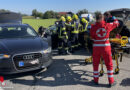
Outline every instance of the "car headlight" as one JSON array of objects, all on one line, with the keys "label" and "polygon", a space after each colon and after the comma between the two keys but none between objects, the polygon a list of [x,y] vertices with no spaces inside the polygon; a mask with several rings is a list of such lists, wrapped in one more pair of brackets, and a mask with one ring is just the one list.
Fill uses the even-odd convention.
[{"label": "car headlight", "polygon": [[10,58],[10,55],[2,54],[0,54],[0,59],[9,58]]},{"label": "car headlight", "polygon": [[51,53],[51,47],[50,47],[47,49],[42,51],[42,53],[46,54],[47,53]]}]

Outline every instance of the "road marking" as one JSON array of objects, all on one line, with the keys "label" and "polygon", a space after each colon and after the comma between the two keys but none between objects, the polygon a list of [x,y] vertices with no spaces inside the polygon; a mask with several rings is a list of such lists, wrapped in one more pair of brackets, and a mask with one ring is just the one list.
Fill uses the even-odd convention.
[{"label": "road marking", "polygon": [[0,89],[0,90],[4,90],[1,86]]}]

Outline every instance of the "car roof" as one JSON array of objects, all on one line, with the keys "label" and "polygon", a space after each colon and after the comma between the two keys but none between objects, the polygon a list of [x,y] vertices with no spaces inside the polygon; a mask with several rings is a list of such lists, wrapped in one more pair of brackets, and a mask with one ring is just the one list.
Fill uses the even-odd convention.
[{"label": "car roof", "polygon": [[9,27],[18,26],[30,26],[27,24],[0,24],[0,27],[9,26]]}]

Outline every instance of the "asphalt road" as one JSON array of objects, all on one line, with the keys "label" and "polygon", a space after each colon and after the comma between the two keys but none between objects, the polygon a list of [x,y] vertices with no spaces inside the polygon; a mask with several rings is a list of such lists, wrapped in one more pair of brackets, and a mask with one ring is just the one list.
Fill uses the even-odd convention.
[{"label": "asphalt road", "polygon": [[[58,56],[55,54],[54,54],[53,59],[54,61],[52,65],[47,69],[39,70],[31,72],[16,74],[12,75],[8,75],[4,76],[5,78],[6,86],[4,87],[0,87],[0,90],[109,90],[130,90],[130,55],[128,56],[125,55],[123,58],[123,62],[121,63],[120,64],[120,72],[118,75],[114,75],[115,80],[117,81],[117,85],[111,88],[111,89],[107,87],[108,82],[107,78],[106,69],[105,70],[105,74],[102,78],[101,76],[99,82],[100,83],[98,86],[93,84],[92,80],[93,78],[92,68],[92,64],[87,65],[84,63],[84,59],[90,55],[86,52],[87,51],[81,50],[77,52],[73,54],[75,55]],[[115,67],[115,61],[113,61],[114,65],[114,69]],[[57,52],[53,52],[55,53]],[[104,67],[105,69],[105,66]]]}]

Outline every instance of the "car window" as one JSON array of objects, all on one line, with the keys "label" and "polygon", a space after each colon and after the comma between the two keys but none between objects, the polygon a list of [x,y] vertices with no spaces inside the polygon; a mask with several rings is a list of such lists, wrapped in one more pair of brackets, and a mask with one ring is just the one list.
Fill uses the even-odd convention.
[{"label": "car window", "polygon": [[27,26],[4,26],[0,27],[0,38],[22,38],[33,37],[37,37],[38,35],[37,34],[31,27]]},{"label": "car window", "polygon": [[35,34],[33,30],[29,28],[27,28],[27,33],[32,36],[35,36]]}]

